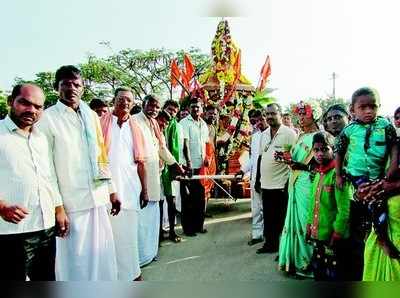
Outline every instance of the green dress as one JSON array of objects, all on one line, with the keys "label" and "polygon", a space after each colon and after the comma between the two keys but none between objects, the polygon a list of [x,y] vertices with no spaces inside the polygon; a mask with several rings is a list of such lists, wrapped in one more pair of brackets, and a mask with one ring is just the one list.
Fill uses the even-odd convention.
[{"label": "green dress", "polygon": [[[364,257],[365,267],[364,265],[363,281],[400,281],[400,260],[391,258],[384,253],[377,241],[377,237],[374,231],[372,231],[369,236],[366,242]],[[400,195],[396,195],[388,200],[388,212],[389,216],[388,225],[389,236],[394,245],[398,248],[400,248]]]},{"label": "green dress", "polygon": [[[307,243],[305,239],[306,231],[306,227],[310,202],[310,196],[312,184],[310,178],[310,172],[304,171],[294,170],[290,172],[289,180],[288,193],[289,197],[285,222],[281,237],[279,251],[279,268],[284,271],[305,276],[313,276],[309,268],[310,259],[312,255],[312,246]],[[292,160],[302,163],[308,164],[312,157],[312,141],[313,137],[316,132],[300,135],[299,139],[292,151]]]}]

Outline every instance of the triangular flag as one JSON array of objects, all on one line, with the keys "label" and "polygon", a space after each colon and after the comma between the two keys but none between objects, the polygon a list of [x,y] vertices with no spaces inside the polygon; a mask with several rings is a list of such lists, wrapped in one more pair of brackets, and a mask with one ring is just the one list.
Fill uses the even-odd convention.
[{"label": "triangular flag", "polygon": [[271,68],[270,59],[269,55],[268,55],[264,64],[261,70],[260,75],[260,79],[259,84],[257,88],[257,90],[263,90],[265,87],[267,82],[267,78],[270,76],[271,72]]},{"label": "triangular flag", "polygon": [[[183,74],[185,77],[188,85],[192,79],[195,72],[195,68],[191,61],[190,57],[189,55],[185,53],[184,56],[184,63],[185,69]],[[186,86],[188,87],[190,86]]]},{"label": "triangular flag", "polygon": [[178,80],[179,80],[181,76],[181,72],[178,65],[177,60],[178,59],[174,59],[171,61],[170,72],[170,79],[172,87],[176,87],[178,84]]}]

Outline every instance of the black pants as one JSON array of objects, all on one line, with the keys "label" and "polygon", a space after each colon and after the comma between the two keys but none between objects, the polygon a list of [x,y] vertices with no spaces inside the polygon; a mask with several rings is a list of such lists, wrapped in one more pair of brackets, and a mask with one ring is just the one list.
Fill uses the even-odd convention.
[{"label": "black pants", "polygon": [[[182,209],[181,222],[183,230],[185,234],[191,234],[202,231],[203,229],[205,214],[205,191],[203,186],[200,182],[200,180],[194,180],[190,181],[181,181],[180,190],[181,188]],[[195,169],[193,173],[197,176],[199,172],[199,169]]]},{"label": "black pants", "polygon": [[50,229],[34,232],[18,234],[0,235],[0,255],[2,259],[0,270],[0,280],[12,280],[25,281],[27,276],[28,276],[31,281],[55,281],[55,256],[56,250],[55,231],[54,227]]},{"label": "black pants", "polygon": [[347,280],[358,281],[362,281],[364,262],[364,258],[365,240],[371,229],[370,221],[368,214],[367,206],[357,201],[351,201],[350,208],[350,233],[349,244],[350,246],[346,262],[348,265]]},{"label": "black pants", "polygon": [[265,245],[277,250],[279,249],[279,240],[284,224],[286,213],[288,199],[287,186],[283,189],[262,189],[263,218],[264,222],[264,233]]},{"label": "black pants", "polygon": [[[168,217],[169,225],[169,232],[172,236],[175,232],[175,225],[176,209],[176,205],[174,201],[175,196],[166,196]],[[162,237],[162,228],[164,209],[164,200],[160,200],[160,204],[159,202],[160,208],[160,237]]]}]

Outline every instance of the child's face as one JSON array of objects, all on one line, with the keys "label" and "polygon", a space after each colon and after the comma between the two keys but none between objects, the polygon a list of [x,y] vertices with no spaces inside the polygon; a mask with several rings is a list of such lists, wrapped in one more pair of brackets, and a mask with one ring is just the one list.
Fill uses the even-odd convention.
[{"label": "child's face", "polygon": [[313,151],[314,157],[316,161],[319,165],[324,165],[328,164],[332,159],[333,161],[333,151],[331,147],[324,143],[316,142],[318,143],[314,143],[313,147]]},{"label": "child's face", "polygon": [[395,114],[394,119],[395,126],[398,128],[400,128],[400,113],[396,113],[398,114]]},{"label": "child's face", "polygon": [[351,106],[351,111],[354,115],[356,119],[364,123],[369,123],[373,122],[376,118],[377,117],[378,105],[375,99],[372,97],[368,95],[363,95],[358,97],[357,96],[355,104]]}]

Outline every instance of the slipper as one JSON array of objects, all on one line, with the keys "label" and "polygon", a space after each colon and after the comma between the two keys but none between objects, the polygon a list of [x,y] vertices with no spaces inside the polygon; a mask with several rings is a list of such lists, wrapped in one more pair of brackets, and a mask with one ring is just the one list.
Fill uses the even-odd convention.
[{"label": "slipper", "polygon": [[181,237],[180,237],[175,234],[176,235],[170,235],[168,239],[175,243],[177,243],[181,242],[182,238],[181,240]]}]

